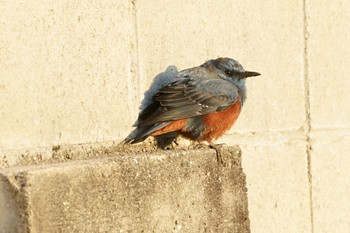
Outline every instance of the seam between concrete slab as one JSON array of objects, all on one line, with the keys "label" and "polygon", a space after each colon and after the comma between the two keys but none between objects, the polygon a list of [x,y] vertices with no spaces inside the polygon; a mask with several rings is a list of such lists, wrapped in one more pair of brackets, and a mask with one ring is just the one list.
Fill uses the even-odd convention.
[{"label": "seam between concrete slab", "polygon": [[137,0],[131,0],[132,7],[133,23],[133,28],[135,39],[134,37],[135,45],[135,61],[136,65],[135,66],[137,74],[138,84],[138,101],[140,102],[142,98],[143,94],[142,92],[143,90],[142,85],[142,81],[140,73],[141,69],[139,61],[140,61],[139,41],[138,22],[137,4]]},{"label": "seam between concrete slab", "polygon": [[[138,39],[136,23],[136,17],[135,19],[136,12],[135,8],[136,2],[135,0],[131,0],[129,1],[128,2],[128,7],[131,20],[130,25],[130,47],[131,51],[130,52],[128,64],[129,66],[129,72],[127,78],[128,97],[129,103],[134,103],[134,107],[139,102],[140,85],[139,84],[140,80],[138,58],[139,57],[138,52]],[[133,106],[132,108],[131,106],[131,110],[134,116],[138,112]],[[135,81],[137,81],[137,83],[136,88],[133,83]]]},{"label": "seam between concrete slab", "polygon": [[296,129],[288,130],[289,129],[283,130],[269,130],[253,131],[255,130],[240,132],[233,132],[225,134],[226,135],[240,135],[244,136],[248,135],[257,136],[271,134],[279,134],[288,135],[298,133],[302,133],[304,136],[303,128],[298,128],[300,129]]},{"label": "seam between concrete slab", "polygon": [[310,106],[310,98],[309,75],[309,71],[308,48],[308,40],[309,34],[308,30],[307,9],[307,0],[303,0],[303,24],[304,46],[303,56],[304,70],[304,85],[305,107],[305,117],[304,130],[306,143],[307,165],[308,178],[309,190],[310,215],[311,227],[311,233],[314,233],[314,224],[313,201],[313,195],[312,191],[313,187],[312,178],[312,161],[311,150],[312,150],[310,138],[311,125]]},{"label": "seam between concrete slab", "polygon": [[349,133],[350,129],[350,127],[316,127],[318,128],[313,127],[312,130],[312,132],[326,132],[324,131],[331,132],[348,133]]},{"label": "seam between concrete slab", "polygon": [[266,137],[266,135],[286,135],[284,136],[293,135],[300,135],[304,136],[305,133],[304,132],[303,127],[298,128],[300,129],[286,130],[274,130],[258,131],[254,131],[254,130],[247,132],[231,132],[224,135],[237,136],[243,136],[260,137]]}]

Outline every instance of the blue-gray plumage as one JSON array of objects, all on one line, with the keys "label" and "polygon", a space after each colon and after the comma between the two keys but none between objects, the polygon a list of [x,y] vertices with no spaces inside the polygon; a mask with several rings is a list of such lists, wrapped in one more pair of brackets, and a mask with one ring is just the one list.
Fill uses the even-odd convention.
[{"label": "blue-gray plumage", "polygon": [[137,129],[124,140],[124,142],[136,143],[144,140],[151,135],[154,136],[171,132],[177,132],[193,140],[210,142],[218,138],[227,130],[231,127],[236,120],[246,98],[246,94],[245,79],[248,77],[261,75],[256,72],[245,71],[241,65],[236,60],[228,58],[219,58],[214,60],[209,60],[200,66],[180,71],[177,75],[176,80],[160,89],[154,96],[151,103],[143,110],[140,112],[137,123]]}]

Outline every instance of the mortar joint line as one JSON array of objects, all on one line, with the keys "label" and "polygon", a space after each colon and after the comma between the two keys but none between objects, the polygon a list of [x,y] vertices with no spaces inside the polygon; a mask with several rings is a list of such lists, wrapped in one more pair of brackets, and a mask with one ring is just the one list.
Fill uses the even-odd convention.
[{"label": "mortar joint line", "polygon": [[309,35],[308,30],[308,25],[307,4],[307,0],[303,0],[303,23],[304,49],[303,53],[304,73],[304,83],[305,105],[305,117],[304,130],[306,143],[307,165],[308,178],[309,188],[309,193],[310,213],[311,229],[311,233],[314,233],[314,223],[313,202],[313,197],[312,166],[312,158],[311,153],[312,149],[310,137],[311,126],[310,105],[310,94],[309,77],[308,44],[308,39]]},{"label": "mortar joint line", "polygon": [[135,58],[134,56],[135,61],[136,62],[134,62],[137,75],[137,89],[138,89],[137,93],[137,97],[138,101],[141,101],[142,95],[142,87],[143,85],[140,73],[141,69],[140,64],[140,60],[139,41],[139,36],[138,19],[137,0],[131,0],[132,7],[133,25],[133,31],[135,46],[134,45],[135,51],[134,50]]}]

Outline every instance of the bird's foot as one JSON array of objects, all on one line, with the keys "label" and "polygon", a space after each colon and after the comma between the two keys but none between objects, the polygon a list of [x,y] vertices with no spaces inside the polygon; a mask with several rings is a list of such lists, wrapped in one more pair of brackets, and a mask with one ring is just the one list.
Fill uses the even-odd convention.
[{"label": "bird's foot", "polygon": [[222,147],[226,146],[226,144],[222,143],[224,144],[217,144],[211,143],[210,142],[209,147],[215,150],[216,151],[217,161],[220,164],[224,164],[222,156],[222,151],[221,153]]},{"label": "bird's foot", "polygon": [[210,146],[204,142],[202,142],[192,141],[190,146],[188,147],[192,149],[198,149],[196,150],[202,149],[206,149]]}]

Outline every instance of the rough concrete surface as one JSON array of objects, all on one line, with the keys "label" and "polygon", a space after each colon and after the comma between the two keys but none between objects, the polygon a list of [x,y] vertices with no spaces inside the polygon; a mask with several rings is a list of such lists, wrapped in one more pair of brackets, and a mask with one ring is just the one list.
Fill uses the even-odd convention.
[{"label": "rough concrete surface", "polygon": [[[335,131],[333,132],[329,132],[326,137],[320,132],[312,134],[313,146],[313,150],[315,155],[312,159],[312,178],[313,208],[313,212],[315,227],[315,232],[324,232],[328,233],[335,232],[349,232],[350,230],[349,216],[350,202],[350,181],[349,177],[350,151],[350,131],[339,132]],[[324,145],[328,145],[325,149]]]},{"label": "rough concrete surface", "polygon": [[72,144],[113,140],[128,126],[129,115],[119,113],[127,113],[136,115],[137,111],[130,107],[138,105],[136,93],[137,87],[134,65],[135,44],[133,34],[133,24],[131,6],[127,1],[95,1],[81,2],[45,0],[44,2],[35,0],[30,2],[20,1],[16,2],[2,1],[0,9],[0,120],[0,150],[11,150],[44,147],[49,145]]},{"label": "rough concrete surface", "polygon": [[[313,128],[317,129],[321,128],[326,129],[350,129],[350,103],[349,99],[350,87],[349,71],[350,53],[350,31],[345,29],[350,27],[350,2],[346,0],[338,0],[329,6],[327,0],[320,0],[318,5],[308,1],[306,5],[308,12],[308,27],[307,31],[308,35],[309,59],[308,58],[309,70],[310,96],[311,123]],[[320,24],[320,18],[328,19]]]},{"label": "rough concrete surface", "polygon": [[247,192],[245,181],[245,176],[241,167],[241,153],[238,147],[224,147],[222,151],[225,164],[218,164],[216,158],[215,151],[209,148],[193,150],[167,150],[147,152],[131,152],[120,155],[100,159],[80,160],[61,163],[9,168],[1,170],[0,193],[0,218],[1,232],[250,232],[249,227]]}]

